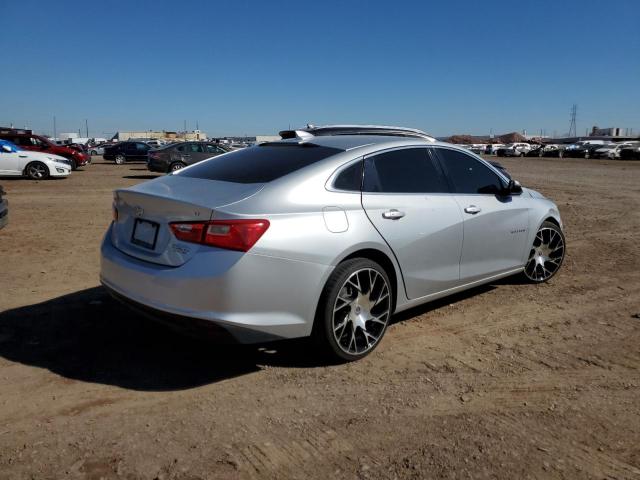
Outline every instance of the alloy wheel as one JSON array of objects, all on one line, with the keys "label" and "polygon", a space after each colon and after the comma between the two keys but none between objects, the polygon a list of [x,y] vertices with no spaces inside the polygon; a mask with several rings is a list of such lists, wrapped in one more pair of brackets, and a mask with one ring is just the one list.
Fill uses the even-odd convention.
[{"label": "alloy wheel", "polygon": [[47,169],[46,171],[46,166],[45,166],[41,164],[34,164],[29,166],[28,173],[29,177],[35,179],[41,179],[45,177],[46,177]]},{"label": "alloy wheel", "polygon": [[350,355],[360,355],[367,352],[373,348],[383,335],[390,317],[391,305],[391,298],[389,286],[383,276],[373,268],[364,268],[352,273],[344,283],[340,289],[333,307],[332,329],[335,340],[341,350]]},{"label": "alloy wheel", "polygon": [[542,282],[553,276],[561,266],[564,257],[565,249],[564,241],[562,235],[554,229],[549,227],[543,227],[537,233],[532,247],[530,251],[526,267],[524,273],[530,280],[537,282]]}]

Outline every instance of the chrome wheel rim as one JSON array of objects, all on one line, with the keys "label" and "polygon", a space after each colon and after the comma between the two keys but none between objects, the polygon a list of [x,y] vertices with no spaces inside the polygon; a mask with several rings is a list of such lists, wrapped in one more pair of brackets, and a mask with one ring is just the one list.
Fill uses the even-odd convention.
[{"label": "chrome wheel rim", "polygon": [[183,168],[183,165],[178,163],[179,164],[174,164],[171,169],[171,171],[175,171],[179,170]]},{"label": "chrome wheel rim", "polygon": [[115,159],[115,162],[118,164],[123,164],[125,160],[125,158],[121,156],[117,156]]},{"label": "chrome wheel rim", "polygon": [[31,165],[29,169],[29,174],[31,177],[39,179],[44,177],[46,172],[45,167],[42,165]]},{"label": "chrome wheel rim", "polygon": [[525,271],[526,276],[534,281],[540,282],[548,279],[554,275],[560,267],[563,260],[565,249],[563,238],[557,231],[551,228],[546,227],[540,229],[537,234],[530,252]]},{"label": "chrome wheel rim", "polygon": [[384,332],[390,317],[391,298],[389,287],[384,277],[377,271],[371,268],[365,268],[352,273],[342,286],[335,301],[333,308],[332,331],[337,345],[346,353],[352,355],[360,355],[372,349],[378,343]]}]

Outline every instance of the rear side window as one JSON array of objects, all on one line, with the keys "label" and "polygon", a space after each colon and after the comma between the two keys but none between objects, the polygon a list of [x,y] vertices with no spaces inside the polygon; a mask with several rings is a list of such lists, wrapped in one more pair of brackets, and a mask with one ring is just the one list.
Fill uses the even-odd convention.
[{"label": "rear side window", "polygon": [[395,193],[449,193],[447,184],[428,149],[424,148],[410,148],[391,151],[370,157],[365,159],[365,167],[363,191],[368,192]]},{"label": "rear side window", "polygon": [[310,143],[277,143],[276,142],[239,150],[201,162],[180,173],[180,176],[240,183],[266,183],[287,175],[297,170],[344,151],[336,148],[321,146]]},{"label": "rear side window", "polygon": [[339,173],[334,182],[333,187],[338,190],[361,192],[362,176],[362,160],[359,160]]},{"label": "rear side window", "polygon": [[504,186],[498,175],[485,165],[478,160],[464,153],[455,150],[440,148],[438,153],[443,162],[446,171],[454,187],[455,193],[468,194],[495,194],[502,190]]}]

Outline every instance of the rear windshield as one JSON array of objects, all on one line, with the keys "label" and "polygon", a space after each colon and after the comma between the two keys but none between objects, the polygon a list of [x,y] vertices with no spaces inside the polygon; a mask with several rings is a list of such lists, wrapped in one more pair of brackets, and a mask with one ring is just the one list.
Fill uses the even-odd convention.
[{"label": "rear windshield", "polygon": [[270,143],[235,151],[200,163],[181,172],[179,176],[239,183],[266,183],[284,176],[316,162],[342,152],[343,150],[335,148],[315,145],[310,143]]}]

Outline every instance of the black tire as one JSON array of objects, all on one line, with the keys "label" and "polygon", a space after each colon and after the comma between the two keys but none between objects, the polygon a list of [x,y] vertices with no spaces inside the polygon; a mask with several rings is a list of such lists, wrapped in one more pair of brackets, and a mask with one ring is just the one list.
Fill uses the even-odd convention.
[{"label": "black tire", "polygon": [[77,168],[77,163],[75,159],[70,159],[71,166],[71,170],[74,171],[76,171],[78,167]]},{"label": "black tire", "polygon": [[29,178],[33,180],[43,180],[49,177],[50,173],[48,167],[44,163],[35,161],[37,162],[32,162],[28,164],[25,168],[25,175]]},{"label": "black tire", "polygon": [[91,156],[97,156],[98,154],[96,150],[91,150],[90,153]]},{"label": "black tire", "polygon": [[[348,362],[361,359],[373,351],[382,340],[393,311],[394,291],[386,271],[376,262],[363,258],[355,258],[344,262],[337,266],[326,283],[318,305],[312,337],[322,356],[333,362]],[[352,285],[347,283],[354,275],[359,276],[362,281],[357,283],[363,288],[361,292],[353,288],[354,300],[349,304],[343,297],[337,298],[341,294],[346,295],[345,291]],[[358,299],[366,297],[370,303],[373,296],[377,296],[375,304],[361,311],[356,305]],[[364,330],[349,320],[352,316],[364,318],[373,317],[361,323],[365,326]],[[344,314],[340,334],[334,326],[335,319]],[[351,340],[347,345],[342,343],[345,333]],[[340,306],[341,310],[335,310],[338,300],[345,302]],[[379,275],[373,274],[373,289],[371,285],[372,271]],[[369,337],[376,339],[371,344]],[[355,351],[350,352],[352,343]],[[386,299],[384,294],[386,287]]]},{"label": "black tire", "polygon": [[[557,274],[561,267],[566,254],[566,242],[565,237],[560,227],[553,222],[545,221],[539,228],[529,253],[528,259],[522,274],[523,279],[529,283],[545,283]],[[543,248],[545,243],[548,243],[548,247]],[[548,261],[543,260],[548,257]]]},{"label": "black tire", "polygon": [[121,154],[117,154],[114,159],[115,163],[118,165],[122,165],[126,163],[126,158],[125,156]]},{"label": "black tire", "polygon": [[168,171],[169,173],[172,172],[179,170],[187,166],[186,165],[186,164],[182,162],[174,162],[170,164]]}]

